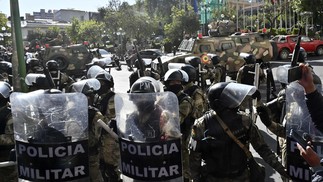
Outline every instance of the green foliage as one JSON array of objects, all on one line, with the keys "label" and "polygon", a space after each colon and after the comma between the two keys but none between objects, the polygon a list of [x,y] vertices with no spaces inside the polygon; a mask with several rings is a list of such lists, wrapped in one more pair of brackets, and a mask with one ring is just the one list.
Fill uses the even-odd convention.
[{"label": "green foliage", "polygon": [[40,40],[40,41],[44,39],[45,38],[45,34],[41,32],[39,28],[38,28],[33,31],[29,33],[28,33],[27,37],[27,41],[31,42],[32,41],[36,39]]},{"label": "green foliage", "polygon": [[175,7],[173,7],[171,16],[172,18],[172,22],[168,24],[165,25],[165,33],[166,37],[165,42],[170,42],[177,46],[183,38],[185,33],[186,34],[191,35],[195,35],[197,31],[198,29],[199,31],[199,24],[198,17],[196,16],[191,8],[190,7],[188,12],[183,9],[179,9]]},{"label": "green foliage", "polygon": [[88,20],[90,21],[84,21],[80,23],[79,31],[79,35],[82,41],[88,41],[91,43],[96,43],[100,41],[101,40],[101,36],[103,33],[103,24],[101,23],[99,23],[93,20]]},{"label": "green foliage", "polygon": [[299,28],[293,28],[292,30],[292,34],[295,35],[297,35],[299,31]]},{"label": "green foliage", "polygon": [[80,22],[78,19],[74,18],[72,20],[72,24],[71,26],[67,28],[67,33],[69,36],[73,44],[74,43],[79,43],[80,39],[79,36],[80,38],[79,34]]},{"label": "green foliage", "polygon": [[46,33],[47,37],[52,38],[52,39],[57,37],[60,32],[60,28],[57,26],[51,26],[53,27],[49,27]]},{"label": "green foliage", "polygon": [[0,29],[2,27],[6,27],[7,29],[7,24],[8,20],[6,16],[5,15],[5,14],[0,13]]},{"label": "green foliage", "polygon": [[268,31],[269,33],[269,34],[274,36],[277,35],[277,29],[276,28],[272,28]]},{"label": "green foliage", "polygon": [[280,35],[287,35],[287,30],[284,28],[280,28],[277,30],[277,34]]}]

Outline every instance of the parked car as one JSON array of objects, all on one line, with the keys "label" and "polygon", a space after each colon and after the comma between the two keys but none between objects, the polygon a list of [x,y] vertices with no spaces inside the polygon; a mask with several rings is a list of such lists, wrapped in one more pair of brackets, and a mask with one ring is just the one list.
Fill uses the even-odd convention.
[{"label": "parked car", "polygon": [[[294,50],[295,45],[297,41],[298,36],[296,35],[278,35],[271,39],[277,43],[278,51],[278,59],[283,59],[281,60],[288,59],[289,56]],[[321,40],[314,40],[314,39],[307,36],[302,36],[301,39],[301,44],[300,46],[304,48],[307,53],[313,53],[318,56],[322,56],[323,54],[323,41]]]},{"label": "parked car", "polygon": [[[162,50],[156,49],[144,49],[146,50],[139,51],[139,53],[143,59],[149,59],[153,60],[159,57],[165,55],[160,51]],[[132,69],[132,68],[134,64],[137,59],[137,53],[133,54],[126,58],[126,61],[129,68]]]}]

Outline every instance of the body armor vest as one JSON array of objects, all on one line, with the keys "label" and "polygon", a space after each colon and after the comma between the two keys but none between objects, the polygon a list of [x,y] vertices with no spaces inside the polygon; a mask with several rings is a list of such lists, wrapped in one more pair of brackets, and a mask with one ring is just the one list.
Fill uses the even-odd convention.
[{"label": "body armor vest", "polygon": [[195,112],[194,110],[194,106],[190,99],[188,99],[188,94],[187,94],[183,92],[178,96],[178,101],[179,105],[185,100],[187,100],[191,105],[191,109],[192,107],[191,113],[184,119],[183,124],[182,122],[180,126],[181,132],[182,134],[184,139],[185,139],[189,136],[190,132],[195,120],[195,118],[193,118],[193,113]]},{"label": "body armor vest", "polygon": [[156,106],[156,107],[153,111],[145,113],[145,114],[149,114],[149,116],[146,121],[139,121],[141,120],[140,116],[141,117],[138,113],[134,113],[129,116],[129,119],[133,119],[134,122],[133,122],[135,126],[129,126],[130,128],[131,135],[136,136],[141,136],[147,141],[153,141],[160,140],[161,136],[161,130],[160,126],[162,109],[161,108]]},{"label": "body armor vest", "polygon": [[[206,163],[208,174],[210,174],[219,177],[226,177],[232,174],[242,173],[247,167],[247,157],[245,153],[238,144],[235,143],[230,137],[223,129],[219,123],[210,112],[205,119],[206,126],[205,133],[205,137],[202,141],[202,157]],[[229,111],[228,113],[222,114],[221,118],[226,124],[232,132],[244,145],[248,145],[249,136],[248,135],[248,130],[243,124],[242,120],[242,116],[236,113],[236,111]],[[222,111],[227,112],[228,110]]]},{"label": "body armor vest", "polygon": [[8,118],[11,113],[11,110],[6,106],[2,106],[4,107],[0,108],[0,119],[1,117],[0,122],[0,134],[4,134],[5,132],[5,130]]},{"label": "body armor vest", "polygon": [[254,72],[255,70],[255,69],[254,65],[245,65],[243,68],[242,76],[241,79],[241,83],[250,85],[254,85],[254,74],[249,72]]}]

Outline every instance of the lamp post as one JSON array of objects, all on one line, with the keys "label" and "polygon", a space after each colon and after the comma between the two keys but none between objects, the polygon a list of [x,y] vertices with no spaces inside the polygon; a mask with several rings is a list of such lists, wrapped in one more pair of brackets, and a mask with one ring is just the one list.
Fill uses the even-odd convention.
[{"label": "lamp post", "polygon": [[120,51],[122,54],[124,49],[123,48],[123,41],[122,43],[123,39],[122,41],[124,34],[125,36],[125,33],[121,27],[117,30],[119,31],[115,33],[118,35],[118,42],[120,47]]},{"label": "lamp post", "polygon": [[1,35],[2,33],[3,46],[6,47],[7,45],[7,43],[8,39],[7,41],[6,37],[10,37],[11,35],[11,33],[7,32],[7,31],[6,27],[2,27],[1,29],[2,31]]},{"label": "lamp post", "polygon": [[210,6],[210,2],[209,1],[205,1],[201,6],[201,9],[204,10],[204,31],[203,35],[207,35],[208,31],[208,24],[207,26],[208,20],[207,15],[210,9],[209,10]]}]

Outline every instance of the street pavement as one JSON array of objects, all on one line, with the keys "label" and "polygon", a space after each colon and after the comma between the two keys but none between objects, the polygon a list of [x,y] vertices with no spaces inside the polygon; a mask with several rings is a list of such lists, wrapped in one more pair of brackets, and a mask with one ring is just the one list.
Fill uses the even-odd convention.
[{"label": "street pavement", "polygon": [[[113,76],[115,84],[115,92],[118,93],[126,93],[129,88],[129,76],[132,72],[128,71],[126,65],[122,64],[122,69],[123,70],[119,71],[115,69],[111,69],[111,75]],[[281,179],[279,174],[271,167],[261,159],[261,158],[251,147],[251,151],[253,154],[256,160],[261,164],[265,166],[266,170],[266,182],[282,182],[282,179]],[[265,140],[270,147],[275,153],[277,149],[277,143],[276,136],[267,129],[263,124],[258,117],[256,123],[262,134]],[[309,58],[308,62],[314,67],[314,70],[317,75],[323,80],[323,61],[321,58],[317,58],[313,59]],[[290,62],[286,61],[273,61],[272,64],[272,70],[275,80],[275,74],[277,66],[286,64],[290,64]],[[262,97],[265,98],[265,91],[266,85],[264,84],[260,84],[259,89],[262,93]],[[276,82],[277,89],[276,93],[278,93],[280,88],[280,84]]]}]

